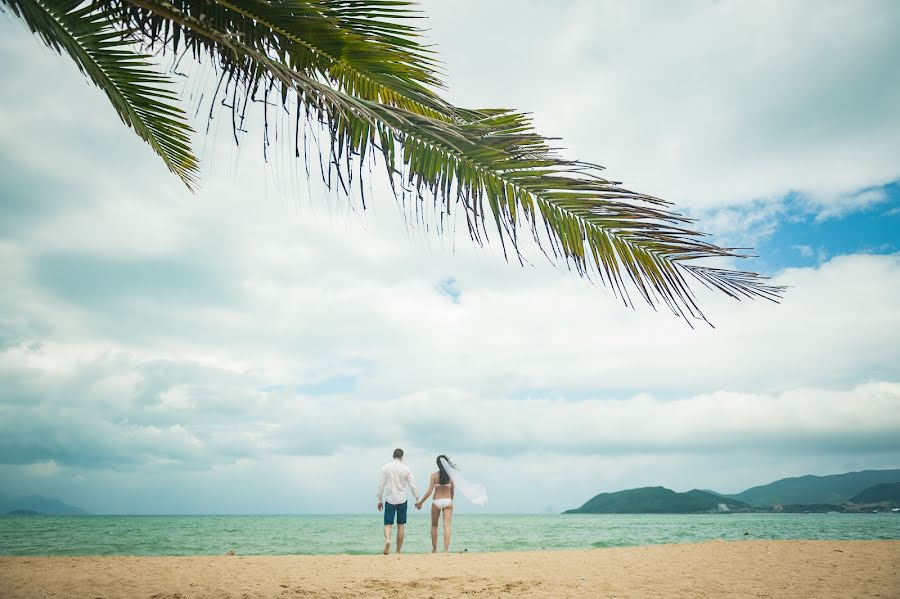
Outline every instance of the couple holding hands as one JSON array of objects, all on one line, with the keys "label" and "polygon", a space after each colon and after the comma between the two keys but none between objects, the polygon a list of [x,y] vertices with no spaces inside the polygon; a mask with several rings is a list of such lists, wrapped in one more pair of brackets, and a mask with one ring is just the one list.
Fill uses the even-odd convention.
[{"label": "couple holding hands", "polygon": [[420,499],[411,470],[403,462],[404,451],[398,448],[393,451],[393,461],[383,466],[377,492],[378,510],[384,512],[384,554],[389,555],[392,529],[396,518],[397,529],[396,552],[400,553],[404,538],[408,502],[406,491],[407,486],[416,499],[415,507],[420,510],[425,501],[433,495],[431,510],[431,530],[432,552],[437,553],[437,539],[438,519],[443,518],[443,546],[445,554],[449,552],[454,497],[458,487],[472,502],[482,506],[487,504],[487,493],[482,485],[469,483],[460,476],[456,468],[445,455],[439,455],[436,460],[438,471],[431,473],[428,490]]}]

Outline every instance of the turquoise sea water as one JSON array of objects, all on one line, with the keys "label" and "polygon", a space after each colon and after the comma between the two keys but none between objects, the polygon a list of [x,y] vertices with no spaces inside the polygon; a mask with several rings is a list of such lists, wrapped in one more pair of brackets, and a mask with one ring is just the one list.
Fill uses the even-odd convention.
[{"label": "turquoise sea water", "polygon": [[[382,546],[381,523],[377,514],[369,516],[34,516],[0,516],[0,555],[220,555],[232,549],[242,555],[287,554],[362,554],[379,552]],[[472,552],[585,548],[695,542],[713,539],[900,539],[900,515],[884,514],[739,514],[711,515],[458,515],[454,518],[451,550]],[[430,521],[427,515],[410,515],[403,551],[414,553],[430,551]]]}]

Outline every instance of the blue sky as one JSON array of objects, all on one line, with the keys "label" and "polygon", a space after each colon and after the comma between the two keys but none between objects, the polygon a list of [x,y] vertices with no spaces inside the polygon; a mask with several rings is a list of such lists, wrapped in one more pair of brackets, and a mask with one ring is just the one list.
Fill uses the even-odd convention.
[{"label": "blue sky", "polygon": [[[0,486],[5,492],[54,496],[96,513],[365,513],[373,510],[377,468],[401,445],[416,475],[425,481],[437,453],[445,453],[490,490],[489,512],[553,512],[577,506],[597,492],[647,485],[736,491],[786,476],[900,466],[900,121],[900,75],[897,3],[872,1],[856,3],[774,2],[608,3],[427,2],[429,37],[442,52],[453,102],[467,106],[513,106],[533,113],[540,131],[560,137],[567,155],[601,163],[629,187],[669,199],[722,244],[751,248],[759,257],[736,265],[764,272],[789,289],[782,303],[736,302],[696,289],[714,327],[689,327],[668,312],[624,307],[602,285],[590,284],[526,245],[526,265],[505,262],[500,247],[472,245],[462,225],[441,235],[411,226],[375,170],[367,211],[350,208],[291,158],[290,143],[263,159],[259,113],[253,115],[239,150],[223,118],[197,139],[204,174],[198,194],[187,193],[68,62],[50,52],[10,17],[0,20],[0,267]],[[186,64],[185,100],[193,112],[209,72]]]},{"label": "blue sky", "polygon": [[[799,209],[782,215],[772,235],[762,240],[755,248],[755,252],[760,258],[757,262],[764,271],[773,272],[788,267],[815,266],[836,255],[851,254],[893,254],[900,251],[900,184],[894,182],[878,188],[863,190],[883,195],[883,199],[874,204],[843,215],[821,218],[816,213]],[[796,202],[796,198],[790,197],[786,203]]]}]

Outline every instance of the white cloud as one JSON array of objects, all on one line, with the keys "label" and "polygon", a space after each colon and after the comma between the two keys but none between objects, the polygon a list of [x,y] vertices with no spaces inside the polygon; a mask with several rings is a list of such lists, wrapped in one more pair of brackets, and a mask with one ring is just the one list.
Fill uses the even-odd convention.
[{"label": "white cloud", "polygon": [[[312,274],[295,273],[297,280],[272,296],[250,298],[244,319],[228,313],[198,338],[174,328],[155,332],[152,343],[87,338],[93,329],[78,332],[72,340],[48,340],[38,351],[21,344],[3,354],[5,445],[2,455],[25,462],[59,457],[65,465],[53,480],[75,494],[70,477],[119,482],[124,499],[97,499],[88,510],[169,511],[183,498],[183,510],[204,511],[202,501],[224,495],[214,506],[223,511],[365,511],[369,478],[365,465],[376,466],[394,444],[407,447],[419,473],[428,471],[431,452],[452,451],[472,474],[499,488],[492,509],[537,511],[567,508],[596,492],[637,485],[666,484],[683,490],[698,485],[731,492],[781,476],[898,464],[900,396],[896,339],[900,321],[895,301],[899,257],[851,256],[783,275],[795,285],[784,306],[723,303],[719,331],[691,330],[668,315],[629,311],[604,301],[595,290],[554,272],[525,273],[503,266],[465,286],[466,298],[456,307],[413,273],[389,282],[366,275],[353,259],[331,265],[331,273],[313,286],[319,292],[299,302]],[[357,388],[321,398],[295,391],[296,386],[346,369],[348,360],[359,360]],[[147,481],[179,481],[194,492],[161,497]],[[573,306],[573,314],[541,319],[541,300]],[[6,471],[9,484],[37,484],[37,477]],[[272,488],[271,496],[260,504],[243,486]],[[557,484],[570,488],[573,499],[560,503]],[[572,334],[573,330],[603,330],[603,337]],[[540,469],[552,470],[557,478],[541,482]],[[189,482],[178,473],[185,468],[199,474]],[[401,309],[391,304],[395,293],[406,296]],[[855,309],[858,296],[867,298],[867,311]],[[290,510],[281,494],[298,499]],[[36,453],[30,440],[44,439]],[[328,288],[329,302],[316,299]]]},{"label": "white cloud", "polygon": [[[492,498],[491,511],[553,511],[575,506],[595,492],[660,483],[681,490],[704,486],[727,492],[801,472],[825,473],[862,467],[898,466],[900,383],[869,383],[844,391],[802,389],[777,395],[716,393],[665,401],[642,395],[619,400],[591,399],[577,401],[495,399],[451,390],[429,390],[388,401],[286,397],[263,404],[247,400],[226,426],[216,427],[217,414],[199,404],[183,426],[142,426],[77,418],[92,415],[84,400],[54,412],[79,425],[49,432],[26,417],[13,416],[19,427],[58,443],[60,433],[74,434],[70,455],[94,451],[111,459],[106,463],[74,463],[0,468],[7,487],[51,485],[93,511],[206,512],[363,512],[370,508],[373,483],[378,466],[398,444],[407,450],[408,461],[421,481],[431,469],[434,453],[448,451],[472,479],[487,482]],[[28,436],[4,430],[4,455],[13,455],[11,446]],[[83,481],[111,491],[98,496]]]},{"label": "white cloud", "polygon": [[900,10],[895,2],[873,0],[853,3],[783,2],[593,2],[539,3],[503,2],[424,2],[432,34],[447,64],[451,94],[459,104],[510,106],[533,112],[541,131],[561,137],[569,153],[609,167],[610,176],[636,189],[664,197],[694,211],[760,199],[780,200],[787,192],[799,193],[825,211],[853,208],[850,196],[859,189],[884,184],[900,177],[895,157],[900,154],[900,64],[895,58],[900,49],[895,32],[900,22]]},{"label": "white cloud", "polygon": [[857,211],[869,209],[876,205],[887,201],[888,197],[886,193],[883,189],[869,189],[856,193],[844,194],[833,201],[821,203],[816,219],[819,223],[824,220],[839,218],[849,213]]}]

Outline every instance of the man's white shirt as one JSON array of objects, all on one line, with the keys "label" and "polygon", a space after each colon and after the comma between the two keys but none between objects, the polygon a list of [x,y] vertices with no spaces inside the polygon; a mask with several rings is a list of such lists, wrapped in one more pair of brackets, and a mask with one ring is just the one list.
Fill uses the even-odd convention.
[{"label": "man's white shirt", "polygon": [[385,502],[395,505],[403,504],[407,499],[406,491],[405,487],[408,485],[414,496],[417,502],[419,498],[419,494],[416,488],[413,475],[410,469],[398,459],[394,459],[393,461],[383,466],[380,480],[377,491],[377,499],[380,504],[383,497]]}]

